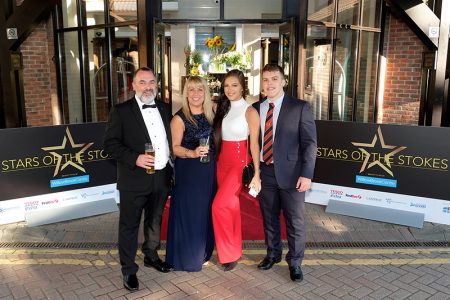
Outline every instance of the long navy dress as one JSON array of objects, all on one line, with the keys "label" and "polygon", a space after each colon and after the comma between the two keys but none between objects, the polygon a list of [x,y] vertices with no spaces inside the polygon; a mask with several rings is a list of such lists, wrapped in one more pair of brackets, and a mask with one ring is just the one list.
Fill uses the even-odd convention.
[{"label": "long navy dress", "polygon": [[170,201],[170,205],[166,254],[166,261],[173,266],[174,270],[195,272],[201,270],[203,263],[209,260],[214,248],[214,238],[211,209],[216,190],[216,164],[214,158],[214,152],[212,144],[212,128],[203,114],[193,116],[197,122],[198,127],[189,122],[180,109],[176,114],[184,121],[185,129],[181,146],[193,150],[199,146],[199,138],[210,136],[210,163],[201,163],[199,158],[183,158],[177,157],[175,161],[175,182]]}]

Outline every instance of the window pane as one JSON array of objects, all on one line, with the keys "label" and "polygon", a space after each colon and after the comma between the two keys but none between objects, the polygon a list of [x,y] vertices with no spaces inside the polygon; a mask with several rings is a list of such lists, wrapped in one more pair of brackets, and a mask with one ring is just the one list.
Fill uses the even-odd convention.
[{"label": "window pane", "polygon": [[338,0],[338,4],[337,23],[340,24],[355,25],[359,25],[359,0]]},{"label": "window pane", "polygon": [[112,42],[112,54],[113,72],[112,71],[113,96],[112,94],[113,104],[122,102],[127,100],[134,95],[132,84],[132,78],[134,71],[139,67],[138,50],[137,27],[133,26],[125,26],[123,27],[115,27]]},{"label": "window pane", "polygon": [[244,0],[246,1],[238,0],[226,0],[224,3],[224,18],[227,19],[280,19],[282,15],[282,0]]},{"label": "window pane", "polygon": [[99,24],[104,24],[105,19],[104,12],[104,1],[102,0],[83,0],[84,4],[85,4],[86,14],[86,19],[85,24],[89,26]]},{"label": "window pane", "polygon": [[333,102],[332,120],[350,121],[352,120],[353,106],[354,81],[355,65],[355,52],[357,44],[357,32],[355,31],[338,29],[337,33],[336,48],[336,56],[334,68],[334,79]]},{"label": "window pane", "polygon": [[357,98],[356,119],[357,122],[373,122],[373,116],[375,100],[378,54],[379,33],[369,32],[362,32],[361,45],[359,77],[359,82]]},{"label": "window pane", "polygon": [[82,103],[80,77],[80,63],[78,47],[78,32],[67,32],[62,34],[61,42],[62,62],[61,60],[63,83],[64,115],[65,123],[83,123]]},{"label": "window pane", "polygon": [[63,16],[63,26],[64,28],[71,27],[76,27],[78,26],[77,17],[77,12],[76,1],[72,0],[62,0],[61,7],[63,8],[61,9]]},{"label": "window pane", "polygon": [[104,37],[105,35],[104,29],[100,30],[92,30],[88,31],[89,48],[88,49],[89,69],[89,78],[91,78],[90,95],[90,102],[91,104],[90,109],[93,122],[103,121],[107,120],[108,108],[108,96],[107,73],[107,60],[106,45]]},{"label": "window pane", "polygon": [[380,26],[381,8],[382,4],[380,0],[363,0],[363,15],[362,26],[379,28]]},{"label": "window pane", "polygon": [[120,22],[133,20],[137,20],[137,0],[110,0],[110,11],[111,21],[114,22]]},{"label": "window pane", "polygon": [[331,46],[331,29],[324,27],[312,26],[308,26],[307,33],[306,52],[305,97],[308,102],[310,102],[315,119],[320,120],[324,120],[328,119],[328,114],[329,106],[328,106],[330,82],[331,60],[332,55]]},{"label": "window pane", "polygon": [[220,19],[220,2],[215,0],[201,0],[179,1],[167,1],[162,0],[162,15],[163,19]]},{"label": "window pane", "polygon": [[334,0],[319,0],[315,1],[308,1],[308,20],[317,21],[330,22],[334,21],[333,20]]}]

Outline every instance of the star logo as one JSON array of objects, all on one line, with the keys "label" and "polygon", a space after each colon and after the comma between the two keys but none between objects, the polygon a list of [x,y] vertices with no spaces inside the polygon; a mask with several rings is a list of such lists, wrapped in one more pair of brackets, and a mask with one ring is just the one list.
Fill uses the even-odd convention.
[{"label": "star logo", "polygon": [[[362,152],[364,157],[365,157],[359,173],[361,173],[366,170],[371,168],[376,165],[380,167],[390,175],[393,177],[393,173],[391,170],[391,164],[390,159],[396,154],[402,151],[408,147],[402,146],[399,147],[395,146],[386,144],[380,127],[379,126],[377,131],[371,143],[364,143],[352,142],[353,146],[359,147],[358,149]],[[384,155],[383,162],[380,159],[381,155],[375,160],[369,164],[370,155],[369,151],[363,148],[374,148],[378,141],[383,149],[391,149],[392,151]]]},{"label": "star logo", "polygon": [[[62,141],[61,145],[56,146],[44,147],[40,149],[47,151],[51,154],[56,158],[56,165],[53,176],[54,177],[61,171],[65,169],[69,165],[85,173],[86,172],[83,166],[83,162],[81,156],[87,149],[93,145],[93,143],[83,144],[76,144],[73,139],[69,129],[67,126],[66,133]],[[63,150],[66,148],[67,140],[69,140],[72,149],[76,149],[80,148],[80,150],[75,153],[75,162],[73,162],[71,158],[67,159],[65,163],[61,166],[63,158],[64,156],[54,151],[57,150]]]}]

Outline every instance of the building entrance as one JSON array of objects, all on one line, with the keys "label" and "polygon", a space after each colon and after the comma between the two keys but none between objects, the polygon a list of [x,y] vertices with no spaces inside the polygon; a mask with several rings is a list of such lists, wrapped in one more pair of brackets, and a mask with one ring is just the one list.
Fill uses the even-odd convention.
[{"label": "building entrance", "polygon": [[245,73],[248,92],[248,102],[255,102],[264,96],[260,83],[260,71],[266,63],[276,63],[282,66],[285,71],[287,84],[286,92],[292,94],[297,85],[291,80],[293,70],[297,69],[294,57],[294,50],[296,46],[294,21],[289,19],[287,22],[256,23],[216,23],[212,24],[200,23],[157,23],[155,27],[155,69],[160,87],[161,98],[172,105],[173,113],[181,107],[181,99],[185,80],[188,76],[197,75],[204,77],[208,82],[210,90],[212,96],[218,96],[221,91],[222,80],[227,71],[234,69],[238,69]]}]

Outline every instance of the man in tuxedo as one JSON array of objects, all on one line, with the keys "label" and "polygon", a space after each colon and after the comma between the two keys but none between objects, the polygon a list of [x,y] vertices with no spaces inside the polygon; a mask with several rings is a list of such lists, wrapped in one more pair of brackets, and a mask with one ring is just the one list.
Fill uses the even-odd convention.
[{"label": "man in tuxedo", "polygon": [[[171,272],[171,266],[159,259],[157,251],[160,246],[160,230],[163,211],[170,189],[172,169],[169,163],[172,151],[170,123],[171,113],[168,105],[160,101],[155,101],[158,91],[156,79],[152,70],[146,67],[142,67],[135,72],[132,85],[136,95],[127,101],[117,105],[111,110],[106,130],[104,142],[104,150],[117,161],[117,187],[120,193],[119,244],[119,254],[122,270],[124,287],[133,292],[139,290],[139,284],[136,274],[138,270],[138,266],[135,262],[138,243],[138,232],[142,213],[144,210],[144,242],[142,246],[142,251],[144,255],[144,266],[153,267],[161,272]],[[155,149],[155,156],[145,155],[144,151],[145,143],[152,143]],[[154,174],[147,174],[146,170],[153,166],[156,170]]]},{"label": "man in tuxedo", "polygon": [[282,210],[286,222],[287,236],[289,250],[286,256],[286,260],[289,266],[291,280],[299,282],[303,280],[301,265],[304,256],[305,244],[305,233],[304,219],[305,205],[305,191],[310,189],[315,164],[317,147],[315,123],[308,102],[285,95],[283,88],[285,81],[283,69],[275,64],[267,64],[262,71],[262,86],[267,98],[253,105],[260,114],[261,124],[261,173],[262,189],[260,193],[260,206],[262,212],[267,253],[266,257],[259,263],[258,268],[264,270],[268,270],[276,263],[280,262],[282,257],[282,246],[280,224],[280,211]]}]

